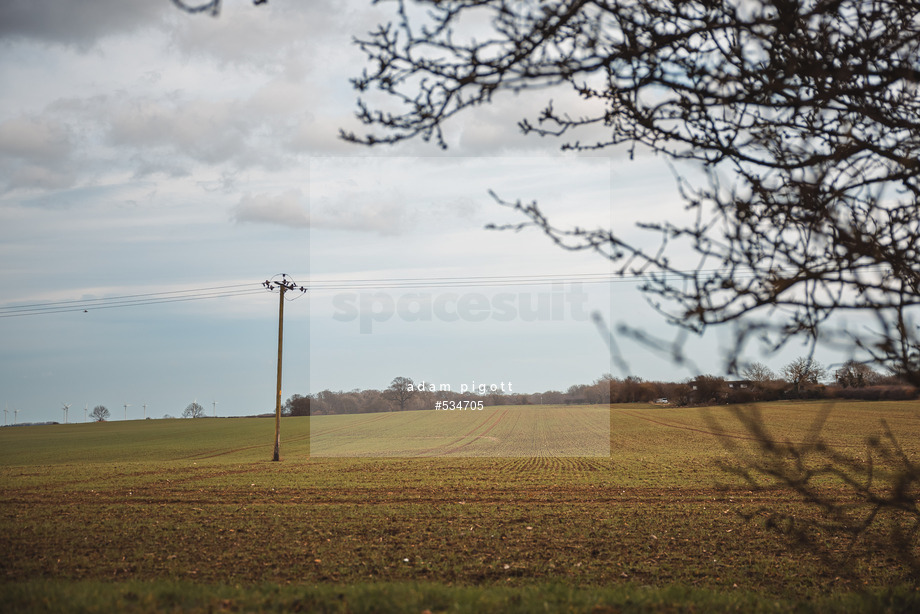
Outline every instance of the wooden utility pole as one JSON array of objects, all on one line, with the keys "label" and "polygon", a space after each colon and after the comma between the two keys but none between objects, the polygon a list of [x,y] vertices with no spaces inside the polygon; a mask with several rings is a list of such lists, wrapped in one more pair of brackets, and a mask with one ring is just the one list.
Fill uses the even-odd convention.
[{"label": "wooden utility pole", "polygon": [[275,413],[275,441],[274,446],[273,461],[280,461],[280,428],[281,404],[282,364],[283,326],[284,294],[288,287],[282,283],[279,287],[279,316],[278,339],[277,374]]},{"label": "wooden utility pole", "polygon": [[280,461],[280,434],[282,367],[283,345],[283,320],[285,296],[285,292],[291,290],[299,290],[303,294],[307,289],[297,284],[286,275],[282,273],[281,280],[267,280],[262,284],[269,290],[279,289],[279,302],[278,346],[276,392],[275,399],[275,433],[273,461]]}]

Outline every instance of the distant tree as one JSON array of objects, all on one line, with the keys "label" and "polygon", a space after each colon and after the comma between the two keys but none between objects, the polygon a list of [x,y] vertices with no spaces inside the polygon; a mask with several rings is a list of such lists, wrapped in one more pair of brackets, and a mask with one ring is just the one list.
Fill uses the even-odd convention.
[{"label": "distant tree", "polygon": [[592,383],[585,391],[588,402],[592,404],[605,404],[611,402],[611,390],[615,382],[615,378],[611,374],[606,373]]},{"label": "distant tree", "polygon": [[110,412],[106,407],[101,405],[97,405],[90,414],[90,417],[96,422],[103,422],[107,420],[110,416]]},{"label": "distant tree", "polygon": [[569,387],[566,391],[566,395],[565,402],[572,404],[582,404],[587,402],[587,392],[588,386],[583,384],[577,384]]},{"label": "distant tree", "polygon": [[623,379],[621,387],[621,402],[631,403],[640,402],[640,397],[642,380],[640,377],[631,375]]},{"label": "distant tree", "polygon": [[669,403],[678,406],[687,406],[692,402],[692,398],[693,391],[689,383],[684,382],[682,383],[669,383],[664,386],[665,392],[663,396],[668,399]]},{"label": "distant tree", "polygon": [[744,379],[749,381],[754,384],[764,384],[774,380],[776,376],[770,368],[763,364],[758,362],[747,364],[741,371],[741,375]]},{"label": "distant tree", "polygon": [[825,377],[826,373],[825,369],[817,362],[810,358],[800,357],[784,367],[782,372],[785,380],[793,385],[793,393],[796,397],[800,395],[803,387],[807,385],[817,385]]},{"label": "distant tree", "polygon": [[205,413],[204,407],[196,402],[193,402],[186,407],[183,413],[183,418],[199,418],[204,417]]},{"label": "distant tree", "polygon": [[309,395],[305,396],[295,394],[287,400],[282,408],[282,413],[286,416],[309,416],[311,408],[311,399]]},{"label": "distant tree", "polygon": [[404,411],[407,403],[414,394],[414,384],[413,379],[401,376],[393,379],[389,387],[383,392],[383,396],[387,399],[395,403],[399,406],[399,411]]},{"label": "distant tree", "polygon": [[[755,362],[745,365],[740,374],[750,385],[746,390],[749,394],[749,401],[766,401],[780,399],[784,391],[783,380],[767,366],[759,362]],[[744,402],[744,395],[734,394],[730,402]]]},{"label": "distant tree", "polygon": [[835,382],[842,387],[847,388],[861,388],[879,383],[881,376],[870,367],[863,363],[850,359],[843,366],[835,371],[834,376]]},{"label": "distant tree", "polygon": [[705,375],[699,375],[689,383],[693,392],[691,396],[695,403],[708,404],[713,404],[722,402],[726,393],[725,388],[725,379],[719,376]]},{"label": "distant tree", "polygon": [[337,413],[336,402],[337,396],[333,391],[326,389],[315,394],[311,406],[311,415],[329,415]]}]

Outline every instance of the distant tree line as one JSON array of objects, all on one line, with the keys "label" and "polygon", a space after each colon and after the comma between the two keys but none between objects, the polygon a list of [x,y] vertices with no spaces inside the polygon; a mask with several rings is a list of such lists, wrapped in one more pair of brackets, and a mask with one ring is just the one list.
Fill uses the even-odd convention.
[{"label": "distant tree line", "polygon": [[738,379],[712,375],[701,375],[678,382],[647,381],[635,376],[619,378],[606,374],[588,384],[572,385],[564,391],[551,390],[535,393],[512,393],[499,390],[481,392],[433,391],[407,377],[396,377],[385,390],[378,390],[324,391],[306,395],[295,394],[286,401],[281,412],[287,416],[351,414],[434,409],[436,401],[482,401],[484,406],[631,403],[658,403],[676,406],[730,404],[787,399],[811,399],[828,398],[874,400],[904,400],[918,397],[918,389],[904,382],[897,373],[882,374],[855,360],[848,361],[836,370],[830,371],[811,358],[798,358],[783,367],[778,374],[762,363],[753,363],[743,368]]},{"label": "distant tree line", "polygon": [[[186,407],[182,414],[182,418],[198,418],[205,417],[205,411],[203,406],[195,401]],[[109,409],[102,405],[96,405],[88,416],[95,422],[105,422],[110,419],[111,413]],[[174,417],[168,413],[163,416],[164,419],[171,419]]]}]

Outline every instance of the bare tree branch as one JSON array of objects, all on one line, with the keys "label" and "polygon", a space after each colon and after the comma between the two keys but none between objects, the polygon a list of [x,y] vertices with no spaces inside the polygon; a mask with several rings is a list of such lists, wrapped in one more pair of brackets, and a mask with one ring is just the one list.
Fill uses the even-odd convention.
[{"label": "bare tree branch", "polygon": [[[878,326],[842,331],[852,348],[893,369],[911,383],[920,384],[920,331],[915,320],[920,300],[920,0],[747,0],[550,0],[538,3],[515,0],[394,1],[396,19],[355,42],[368,57],[368,67],[353,83],[358,92],[381,91],[385,99],[377,108],[359,100],[358,117],[370,130],[364,136],[342,131],[345,140],[372,146],[420,137],[446,148],[445,132],[453,118],[507,93],[567,87],[581,100],[576,114],[548,102],[538,118],[523,118],[518,125],[525,134],[561,139],[561,148],[579,151],[620,147],[659,155],[674,164],[695,164],[704,180],[678,176],[677,189],[689,214],[687,221],[646,222],[651,241],[638,243],[624,239],[620,228],[568,229],[555,227],[537,205],[498,199],[522,214],[524,222],[503,229],[536,227],[565,250],[592,250],[646,281],[643,289],[669,321],[698,333],[712,326],[743,322],[743,329],[777,349],[797,335],[819,342],[829,335],[834,314],[870,313]],[[700,263],[690,272],[668,259],[675,248],[694,250]],[[466,23],[489,23],[474,32]]]}]

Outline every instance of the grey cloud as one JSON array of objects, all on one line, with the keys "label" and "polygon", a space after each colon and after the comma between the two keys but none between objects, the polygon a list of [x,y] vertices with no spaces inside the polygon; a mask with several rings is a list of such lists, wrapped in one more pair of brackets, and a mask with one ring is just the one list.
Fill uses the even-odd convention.
[{"label": "grey cloud", "polygon": [[134,171],[132,176],[136,179],[142,178],[154,175],[159,175],[172,178],[188,177],[192,175],[192,170],[189,165],[167,155],[161,156],[157,158],[149,155],[142,155],[138,154],[131,157],[130,161]]},{"label": "grey cloud", "polygon": [[343,115],[335,115],[322,121],[315,119],[311,114],[307,113],[298,121],[294,122],[282,137],[280,141],[286,151],[294,155],[301,154],[321,153],[325,155],[365,155],[369,152],[360,147],[342,140],[338,135],[338,126],[345,125],[345,120],[351,119]]},{"label": "grey cloud", "polygon": [[55,169],[47,166],[31,165],[23,165],[12,172],[6,185],[10,189],[24,188],[28,189],[57,190],[72,187],[76,181],[75,174],[69,169]]},{"label": "grey cloud", "polygon": [[384,235],[399,235],[405,232],[408,212],[405,204],[406,200],[396,189],[366,191],[341,192],[333,199],[323,199],[315,204],[311,203],[311,227],[376,233]]},{"label": "grey cloud", "polygon": [[154,175],[176,177],[194,174],[202,165],[236,171],[246,168],[278,169],[297,162],[303,152],[285,146],[296,126],[308,113],[302,110],[305,101],[297,95],[297,84],[274,79],[248,98],[211,101],[168,93],[153,96],[100,95],[86,98],[61,98],[49,104],[44,110],[32,117],[14,117],[0,122],[0,159],[5,167],[0,172],[0,183],[7,187],[58,188],[73,185],[74,173],[81,169],[87,178],[102,172],[128,172],[136,178]]},{"label": "grey cloud", "polygon": [[182,102],[172,105],[149,101],[137,101],[129,107],[122,107],[112,119],[108,133],[113,143],[142,149],[161,147],[178,150],[202,162],[211,163],[223,162],[231,158],[244,147],[251,127],[245,116],[234,102],[219,103],[200,101]]},{"label": "grey cloud", "polygon": [[60,159],[69,155],[71,148],[71,140],[67,129],[64,124],[54,120],[22,117],[18,117],[0,123],[0,155],[31,160]]},{"label": "grey cloud", "polygon": [[307,50],[316,50],[333,32],[343,36],[343,43],[347,45],[349,41],[340,25],[344,21],[341,3],[324,0],[312,0],[300,3],[269,3],[258,6],[248,3],[225,8],[217,19],[187,18],[172,20],[171,36],[173,49],[188,56],[204,56],[218,62],[240,65],[251,64],[263,68],[267,65],[283,63],[295,48],[300,56]]},{"label": "grey cloud", "polygon": [[[210,165],[230,163],[239,168],[255,167],[275,169],[299,160],[301,154],[325,151],[328,146],[339,147],[335,126],[329,122],[317,123],[311,109],[311,89],[295,75],[282,74],[266,81],[246,96],[215,101],[190,98],[175,93],[149,98],[136,97],[124,99],[110,98],[93,112],[98,121],[106,122],[106,137],[112,146],[134,149],[138,158],[146,161],[141,167],[163,166],[162,156],[168,156],[171,166],[178,159],[190,160]],[[301,140],[302,126],[307,126],[314,138],[309,147]]]},{"label": "grey cloud", "polygon": [[310,219],[302,206],[303,194],[298,190],[290,190],[274,196],[269,194],[244,195],[233,210],[233,219],[238,223],[263,223],[295,228],[309,227]]},{"label": "grey cloud", "polygon": [[79,1],[41,0],[6,0],[0,3],[0,40],[23,39],[32,39],[47,43],[60,44],[86,50],[98,40],[108,35],[130,33],[142,27],[159,23],[166,11],[173,10],[168,2],[150,0],[127,2],[123,0],[83,0]]},{"label": "grey cloud", "polygon": [[[232,211],[232,219],[237,223],[256,223],[269,224],[292,228],[302,228],[344,230],[392,235],[403,234],[408,211],[396,194],[390,194],[386,200],[368,193],[342,193],[333,202],[327,199],[315,206],[310,206],[309,199],[299,190],[289,190],[279,194],[260,193],[243,195]],[[309,207],[309,212],[304,208],[305,202]]]},{"label": "grey cloud", "polygon": [[[219,18],[181,13],[167,0],[127,2],[113,0],[0,2],[0,40],[26,36],[70,44],[94,42],[100,37],[149,24],[157,31],[137,36],[138,57],[163,59],[134,68],[130,63],[113,62],[125,79],[101,80],[103,89],[89,84],[67,92],[48,87],[47,98],[36,98],[34,118],[0,118],[0,188],[58,189],[75,185],[94,185],[110,177],[192,176],[207,169],[224,174],[249,169],[277,172],[305,165],[310,155],[379,153],[343,142],[337,137],[338,127],[350,124],[354,94],[347,85],[348,63],[355,50],[347,37],[376,23],[368,6],[345,3],[341,10],[333,10],[330,0],[299,4],[272,3],[254,8],[250,2],[227,3]],[[491,109],[471,127],[453,126],[458,145],[446,155],[500,153],[559,146],[546,139],[525,139],[513,133],[522,111],[516,100]],[[320,218],[323,224],[388,233],[399,232],[393,217],[403,210],[395,205],[375,217],[373,205],[361,217],[346,211],[331,211]],[[428,143],[416,141],[387,149],[386,156],[406,151],[434,157],[445,155]],[[98,46],[98,58],[125,51],[125,41],[110,40]],[[247,62],[246,57],[272,57],[270,70],[253,70],[253,66],[223,66]],[[72,64],[75,68],[104,66],[88,54]],[[47,57],[67,67],[66,49],[51,49]],[[200,55],[176,65],[176,53],[190,55],[193,48]],[[321,48],[312,53],[315,36],[322,38]],[[167,46],[183,36],[181,48]],[[90,15],[96,26],[80,21]],[[73,22],[66,29],[57,20]]]},{"label": "grey cloud", "polygon": [[17,117],[0,123],[0,160],[4,160],[4,172],[0,173],[0,177],[5,189],[59,189],[72,186],[76,180],[71,159],[73,151],[72,137],[66,125],[58,121],[47,119]]}]

